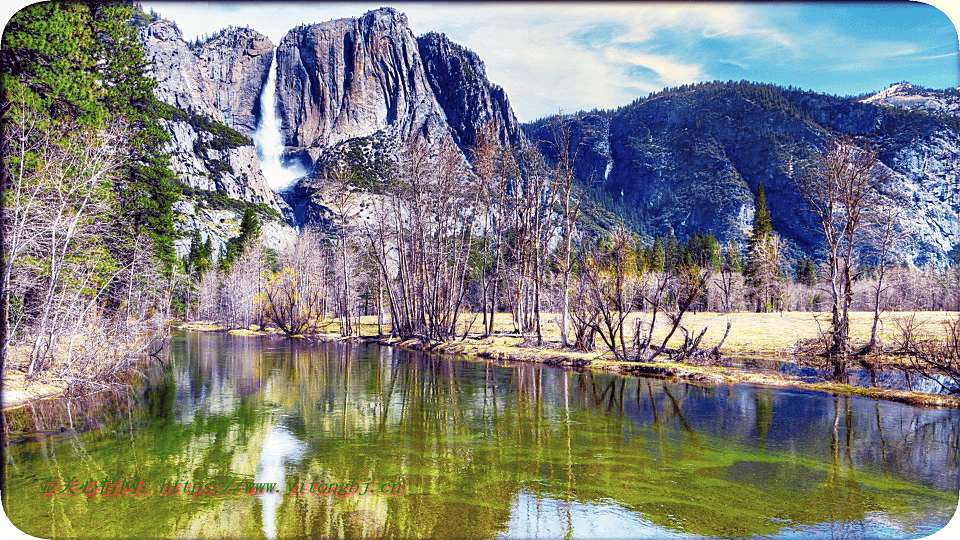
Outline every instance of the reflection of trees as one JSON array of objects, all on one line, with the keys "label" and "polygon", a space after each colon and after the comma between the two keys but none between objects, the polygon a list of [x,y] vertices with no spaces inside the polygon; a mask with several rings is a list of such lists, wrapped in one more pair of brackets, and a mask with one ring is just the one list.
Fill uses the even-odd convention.
[{"label": "reflection of trees", "polygon": [[[922,471],[957,470],[956,411],[927,411],[885,403],[745,388],[706,388],[660,380],[560,371],[535,365],[501,366],[375,347],[305,344],[294,341],[263,341],[219,335],[185,338],[170,349],[183,356],[166,376],[155,379],[141,397],[143,405],[129,416],[121,403],[115,407],[117,440],[97,435],[97,452],[56,451],[60,470],[109,470],[129,466],[146,478],[254,475],[267,426],[277,419],[306,446],[302,461],[285,472],[290,482],[396,481],[404,483],[404,495],[342,498],[306,494],[283,499],[277,510],[277,537],[490,537],[504,531],[510,522],[512,504],[524,498],[556,501],[557,518],[572,532],[571,508],[588,503],[616,504],[661,527],[689,533],[725,536],[773,535],[786,522],[800,529],[829,520],[856,525],[873,511],[908,514],[956,502],[897,479]],[[144,498],[160,515],[158,526],[143,536],[162,536],[165,529],[194,537],[229,529],[220,507],[245,520],[239,529],[251,537],[261,534],[256,501],[235,496],[206,499]],[[47,473],[52,445],[47,443],[47,457],[12,455],[18,468]],[[110,510],[126,522],[144,508],[130,502]],[[36,485],[23,481],[18,498],[35,497]],[[65,499],[65,515],[84,509]],[[92,524],[104,518],[87,512]],[[852,531],[836,525],[837,536]],[[31,510],[34,520],[47,510]],[[244,393],[250,379],[256,391]]]}]

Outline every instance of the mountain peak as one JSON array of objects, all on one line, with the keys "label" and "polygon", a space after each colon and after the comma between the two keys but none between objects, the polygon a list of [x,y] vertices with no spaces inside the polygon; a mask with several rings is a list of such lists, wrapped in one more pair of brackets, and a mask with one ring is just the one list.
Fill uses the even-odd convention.
[{"label": "mountain peak", "polygon": [[905,81],[895,84],[871,96],[860,100],[863,103],[896,107],[910,109],[916,109],[953,114],[960,112],[960,94],[956,91],[927,89]]}]

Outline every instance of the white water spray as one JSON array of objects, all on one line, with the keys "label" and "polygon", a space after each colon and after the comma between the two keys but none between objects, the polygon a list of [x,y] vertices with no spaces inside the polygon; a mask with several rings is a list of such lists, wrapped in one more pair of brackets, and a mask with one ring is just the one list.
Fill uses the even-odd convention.
[{"label": "white water spray", "polygon": [[260,120],[253,137],[261,165],[261,169],[271,189],[275,191],[281,191],[289,187],[299,178],[306,175],[308,171],[298,162],[285,165],[282,154],[284,147],[276,99],[277,73],[276,49],[274,49],[267,81],[261,92],[260,101]]}]

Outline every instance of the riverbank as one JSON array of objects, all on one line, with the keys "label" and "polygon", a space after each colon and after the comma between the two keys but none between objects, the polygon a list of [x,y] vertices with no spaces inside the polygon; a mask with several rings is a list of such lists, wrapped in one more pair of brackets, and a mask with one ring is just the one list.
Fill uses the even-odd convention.
[{"label": "riverbank", "polygon": [[[116,331],[106,336],[98,334],[96,329],[80,333],[67,343],[61,343],[43,368],[32,381],[27,376],[30,349],[28,345],[12,346],[6,350],[3,365],[2,390],[0,397],[3,411],[9,411],[37,401],[55,398],[75,392],[86,392],[89,388],[100,389],[122,386],[128,384],[138,375],[140,365],[149,354],[161,346],[170,323],[158,318],[128,324],[123,332]],[[218,326],[210,326],[208,330],[216,330]]]},{"label": "riverbank", "polygon": [[[496,316],[493,335],[482,338],[476,330],[480,325],[477,319],[463,338],[455,341],[425,343],[419,340],[402,341],[378,335],[375,317],[361,317],[356,335],[346,338],[340,336],[336,324],[329,325],[328,332],[302,337],[324,341],[357,340],[426,351],[494,361],[539,363],[552,366],[683,380],[702,385],[746,384],[777,387],[789,387],[845,395],[853,395],[929,407],[960,408],[960,397],[910,391],[869,388],[831,382],[807,382],[798,377],[747,368],[704,363],[685,363],[662,360],[647,363],[615,361],[610,352],[599,346],[591,352],[562,350],[559,345],[559,328],[553,315],[544,316],[543,342],[536,347],[514,333],[511,315],[502,313]],[[724,358],[748,358],[772,361],[788,361],[811,367],[822,367],[822,359],[797,356],[804,343],[819,335],[820,329],[828,326],[828,313],[743,313],[729,314],[707,313],[692,314],[684,319],[685,326],[694,334],[706,328],[700,349],[708,350],[721,341],[729,321],[731,328],[720,350]],[[941,323],[958,315],[954,312],[895,312],[882,315],[879,334],[880,343],[894,343],[902,326],[909,323],[918,324],[931,336],[942,330]],[[854,342],[867,342],[872,324],[872,313],[860,312],[851,316],[851,335]],[[902,366],[904,361],[898,357],[872,356],[866,359],[876,368]],[[223,327],[210,323],[181,323],[178,328],[200,331],[226,331]],[[279,334],[279,330],[252,328],[228,330],[231,334],[253,336]],[[659,344],[668,330],[659,326],[654,333],[654,342]],[[635,328],[636,313],[628,319],[626,328]],[[674,347],[680,346],[680,337],[676,335],[667,345]],[[632,335],[628,333],[626,341],[631,343]]]}]

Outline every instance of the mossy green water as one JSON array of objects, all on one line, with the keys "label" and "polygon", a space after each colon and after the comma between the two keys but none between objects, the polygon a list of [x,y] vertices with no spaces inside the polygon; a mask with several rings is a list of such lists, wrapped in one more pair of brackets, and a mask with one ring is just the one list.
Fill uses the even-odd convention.
[{"label": "mossy green water", "polygon": [[[80,405],[25,409],[7,417],[11,430],[44,431],[51,435],[8,447],[5,508],[12,522],[33,536],[96,538],[306,538],[341,537],[434,538],[660,536],[754,537],[803,536],[919,537],[941,528],[957,508],[958,411],[933,411],[851,397],[745,387],[705,388],[661,381],[565,372],[539,366],[495,366],[372,347],[320,346],[223,334],[177,334],[170,347],[172,367],[154,372],[142,390],[105,399],[99,412],[79,413]],[[73,475],[83,481],[113,476],[145,479],[148,493],[115,497],[38,494],[43,478],[59,479],[59,491]],[[238,480],[277,483],[278,495],[247,495],[233,491],[196,496],[159,494],[162,480],[217,485],[218,493]],[[372,492],[384,484],[403,484],[402,493],[334,496],[309,492],[311,485],[357,482],[361,492],[369,479]],[[96,416],[76,437],[60,437],[55,426]],[[288,495],[293,485],[303,484],[305,490]]]}]

